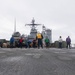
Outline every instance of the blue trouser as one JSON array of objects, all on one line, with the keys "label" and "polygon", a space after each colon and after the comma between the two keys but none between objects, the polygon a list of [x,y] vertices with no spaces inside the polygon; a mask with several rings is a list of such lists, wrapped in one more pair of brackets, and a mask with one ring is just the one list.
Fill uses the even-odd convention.
[{"label": "blue trouser", "polygon": [[70,42],[67,42],[67,49],[69,45],[69,49],[70,47]]},{"label": "blue trouser", "polygon": [[22,47],[22,43],[20,41],[19,45],[21,49]]},{"label": "blue trouser", "polygon": [[10,48],[13,48],[13,42],[10,43]]},{"label": "blue trouser", "polygon": [[62,42],[59,42],[59,48],[62,48]]},{"label": "blue trouser", "polygon": [[49,47],[49,42],[44,43],[46,44],[46,47]]},{"label": "blue trouser", "polygon": [[38,48],[39,48],[41,44],[42,49],[43,47],[42,39],[38,39]]}]

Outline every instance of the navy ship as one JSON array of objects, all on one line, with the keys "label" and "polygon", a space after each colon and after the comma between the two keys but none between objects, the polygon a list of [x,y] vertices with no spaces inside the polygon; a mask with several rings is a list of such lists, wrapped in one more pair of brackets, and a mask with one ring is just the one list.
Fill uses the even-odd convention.
[{"label": "navy ship", "polygon": [[[37,31],[36,27],[40,25],[42,25],[42,32],[41,32],[43,36],[43,42],[46,36],[47,37],[48,37],[50,41],[51,44],[52,42],[52,30],[47,28],[42,24],[37,24],[35,23],[35,19],[33,18],[30,24],[25,24],[25,26],[30,26],[31,28],[29,36],[28,34],[26,38],[29,38],[27,39],[32,40],[36,38]],[[14,28],[15,26],[14,30],[14,34],[13,35],[16,40],[20,38],[21,37],[23,36],[18,32],[16,32],[16,23],[15,21],[15,25]],[[23,37],[25,37],[24,35]]]}]

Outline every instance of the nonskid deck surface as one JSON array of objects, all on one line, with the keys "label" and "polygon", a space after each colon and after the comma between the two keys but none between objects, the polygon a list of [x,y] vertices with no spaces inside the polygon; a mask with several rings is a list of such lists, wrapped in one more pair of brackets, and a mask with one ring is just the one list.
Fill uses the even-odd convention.
[{"label": "nonskid deck surface", "polygon": [[20,49],[22,48],[0,48],[0,75],[75,75],[75,66],[74,68],[75,64],[75,49],[70,49],[62,48],[64,49],[54,48],[42,48],[44,49],[40,48],[41,49],[35,48],[29,48],[31,49],[27,48],[28,49],[24,48]]}]

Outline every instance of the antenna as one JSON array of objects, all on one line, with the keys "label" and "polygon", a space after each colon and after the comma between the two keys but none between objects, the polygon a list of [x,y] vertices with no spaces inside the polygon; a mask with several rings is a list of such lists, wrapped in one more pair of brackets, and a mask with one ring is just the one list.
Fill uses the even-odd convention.
[{"label": "antenna", "polygon": [[14,32],[16,32],[16,19],[15,17],[14,26]]},{"label": "antenna", "polygon": [[42,24],[37,24],[35,23],[35,19],[33,18],[31,22],[31,24],[25,24],[25,27],[27,25],[31,26],[32,29],[37,28],[35,27]]}]

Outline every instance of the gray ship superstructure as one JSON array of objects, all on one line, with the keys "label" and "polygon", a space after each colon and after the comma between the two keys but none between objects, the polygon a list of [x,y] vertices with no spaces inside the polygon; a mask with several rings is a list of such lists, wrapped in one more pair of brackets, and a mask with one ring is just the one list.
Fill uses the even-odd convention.
[{"label": "gray ship superstructure", "polygon": [[36,24],[34,19],[33,17],[32,22],[31,24],[27,24],[24,26],[28,25],[32,27],[31,28],[30,35],[28,35],[28,39],[32,39],[36,38],[37,31],[36,26],[40,25],[42,24]]},{"label": "gray ship superstructure", "polygon": [[42,29],[42,34],[44,38],[43,37],[43,42],[47,36],[48,37],[51,44],[52,42],[52,30],[51,29],[47,29],[43,24]]},{"label": "gray ship superstructure", "polygon": [[[36,24],[34,19],[33,17],[31,24],[25,24],[25,27],[27,25],[31,27],[31,29],[30,34],[26,36],[22,35],[18,32],[16,32],[16,19],[15,21],[14,32],[13,36],[15,39],[19,39],[20,37],[24,37],[29,39],[32,40],[35,38],[36,38],[37,31],[36,27],[39,25],[42,25],[42,24]],[[48,37],[50,41],[51,44],[52,42],[52,30],[51,29],[47,29],[44,25],[42,27],[42,32],[41,32],[43,36],[43,42],[47,36]]]},{"label": "gray ship superstructure", "polygon": [[20,32],[16,31],[16,19],[15,17],[14,26],[14,33],[12,35],[16,41],[17,40],[20,39],[21,35]]}]

